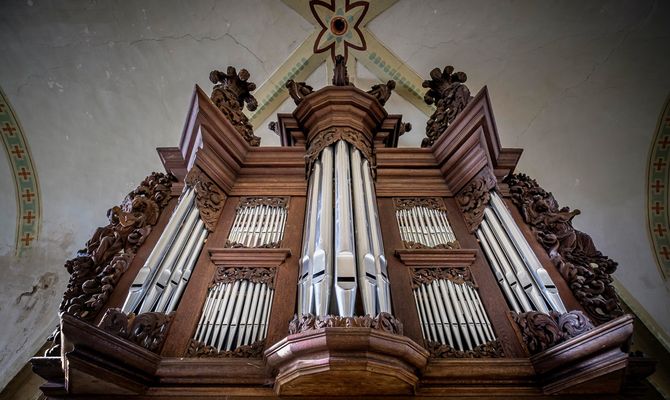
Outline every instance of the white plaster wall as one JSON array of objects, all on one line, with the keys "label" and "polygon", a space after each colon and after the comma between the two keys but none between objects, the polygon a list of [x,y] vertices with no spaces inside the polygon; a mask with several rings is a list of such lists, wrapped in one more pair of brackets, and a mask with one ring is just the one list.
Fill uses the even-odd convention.
[{"label": "white plaster wall", "polygon": [[[62,263],[88,240],[95,227],[105,224],[105,210],[120,201],[149,171],[161,169],[154,147],[177,145],[194,83],[209,89],[208,71],[230,65],[247,67],[258,87],[312,31],[312,24],[278,1],[137,1],[109,2],[9,0],[0,2],[0,82],[24,127],[40,178],[43,206],[43,231],[35,249],[19,261],[12,257],[5,234],[0,243],[0,321],[0,388],[5,384],[42,343],[53,326],[67,276]],[[471,2],[402,0],[370,23],[371,32],[424,77],[433,68],[451,64],[469,74],[468,84],[473,92],[488,84],[503,145],[526,148],[519,169],[533,175],[564,204],[583,209],[575,225],[591,234],[602,251],[621,263],[617,276],[666,330],[670,331],[667,291],[652,260],[644,224],[644,178],[646,157],[657,116],[670,88],[668,41],[670,34],[670,3],[649,1],[585,2],[485,1]],[[401,139],[402,145],[419,145],[426,118],[405,101],[392,97],[388,110],[406,115],[415,128]],[[3,230],[14,230],[15,214],[3,210],[16,207],[13,197],[1,194],[0,221]],[[0,182],[5,188],[8,164],[0,162]]]}]

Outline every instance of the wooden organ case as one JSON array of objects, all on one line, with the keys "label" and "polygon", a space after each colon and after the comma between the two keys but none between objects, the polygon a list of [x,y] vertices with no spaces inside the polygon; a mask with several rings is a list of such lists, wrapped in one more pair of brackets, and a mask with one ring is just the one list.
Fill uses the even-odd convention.
[{"label": "wooden organ case", "polygon": [[530,177],[513,173],[522,149],[501,148],[486,87],[472,98],[463,74],[450,68],[432,70],[425,101],[436,104],[421,148],[397,148],[398,137],[412,128],[397,115],[389,115],[383,107],[394,87],[393,80],[365,92],[349,83],[343,60],[338,58],[332,85],[315,91],[304,83],[288,81],[287,87],[297,106],[292,114],[280,114],[272,127],[281,138],[281,147],[262,147],[242,110],[258,106],[250,92],[255,88],[245,70],[214,71],[209,77],[215,85],[211,97],[196,87],[179,147],[157,149],[167,173],[153,173],[108,214],[109,224],[98,229],[77,256],[65,263],[71,278],[61,306],[61,324],[46,355],[32,359],[34,371],[47,380],[41,389],[49,398],[184,398],[400,395],[422,397],[537,397],[574,394],[598,396],[636,392],[653,369],[652,361],[626,353],[633,329],[632,317],[623,314],[610,282],[617,264],[596,250],[589,236],[572,228],[571,220],[578,212],[563,208]]}]

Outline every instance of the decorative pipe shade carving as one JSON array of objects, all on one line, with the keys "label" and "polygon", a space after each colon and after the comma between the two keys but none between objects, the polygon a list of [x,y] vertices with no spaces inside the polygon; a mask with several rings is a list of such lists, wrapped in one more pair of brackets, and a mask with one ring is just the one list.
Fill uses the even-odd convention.
[{"label": "decorative pipe shade carving", "polygon": [[193,340],[214,348],[219,352],[228,351],[260,341],[266,337],[270,312],[274,293],[274,269],[258,268],[226,268],[221,274],[217,273],[214,284],[210,287]]},{"label": "decorative pipe shade carving", "polygon": [[207,230],[199,215],[199,211],[196,205],[194,188],[186,187],[170,219],[157,243],[133,282],[122,310],[127,313],[134,312],[140,313],[151,312],[170,312],[175,310],[190,278],[191,274],[207,236]]},{"label": "decorative pipe shade carving", "polygon": [[491,202],[484,210],[484,216],[476,234],[511,309],[518,313],[522,312],[537,311],[546,313],[552,310],[564,313],[566,310],[555,285],[539,261],[522,234],[502,200],[495,191],[491,191]]},{"label": "decorative pipe shade carving", "polygon": [[440,199],[396,199],[396,217],[401,237],[404,243],[407,248],[461,248],[447,219],[447,214],[443,207]]},{"label": "decorative pipe shade carving", "polygon": [[235,219],[226,243],[226,247],[259,247],[274,248],[278,247],[282,239],[287,215],[287,198],[283,197],[255,197],[253,198],[243,198],[237,210]]},{"label": "decorative pipe shade carving", "polygon": [[420,321],[423,337],[428,341],[448,345],[460,351],[467,351],[496,339],[490,322],[476,289],[469,283],[460,279],[461,283],[454,281],[453,277],[445,275],[443,279],[434,274],[433,279],[414,285],[413,293]]}]

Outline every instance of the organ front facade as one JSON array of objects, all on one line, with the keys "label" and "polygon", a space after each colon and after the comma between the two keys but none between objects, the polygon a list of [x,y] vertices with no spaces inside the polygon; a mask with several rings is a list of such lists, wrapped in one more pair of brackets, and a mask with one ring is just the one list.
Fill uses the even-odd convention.
[{"label": "organ front facade", "polygon": [[64,265],[72,275],[61,306],[61,323],[45,356],[32,359],[34,370],[48,381],[41,388],[48,397],[184,398],[399,395],[416,397],[602,395],[641,393],[642,382],[654,369],[651,360],[628,353],[634,319],[623,313],[610,282],[617,264],[599,252],[587,235],[574,229],[571,222],[578,212],[563,208],[531,178],[514,172],[522,150],[501,147],[486,87],[471,97],[464,73],[449,68],[431,70],[425,102],[436,105],[421,148],[397,147],[399,137],[411,129],[399,115],[388,114],[384,106],[396,84],[392,81],[363,90],[349,83],[344,59],[337,57],[332,85],[316,90],[299,81],[285,84],[297,106],[291,114],[278,114],[274,125],[282,146],[262,147],[242,109],[258,107],[246,70],[213,71],[211,96],[196,86],[179,146],[157,149],[166,171],[152,174],[108,214],[110,224],[97,229],[84,248]]}]

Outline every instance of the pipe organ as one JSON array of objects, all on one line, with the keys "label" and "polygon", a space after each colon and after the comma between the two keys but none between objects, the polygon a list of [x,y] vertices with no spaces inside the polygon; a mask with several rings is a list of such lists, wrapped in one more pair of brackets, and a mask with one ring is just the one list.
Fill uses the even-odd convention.
[{"label": "pipe organ", "polygon": [[108,213],[109,225],[98,228],[82,250],[64,264],[71,276],[60,309],[60,325],[45,356],[32,359],[34,370],[48,381],[41,389],[50,398],[194,398],[302,396],[508,397],[598,394],[610,395],[641,386],[654,365],[646,358],[628,354],[633,318],[623,314],[610,283],[616,263],[597,251],[589,236],[571,226],[577,211],[559,207],[552,195],[527,176],[514,172],[522,150],[501,147],[486,87],[473,97],[465,84],[467,76],[451,67],[430,71],[425,100],[434,109],[421,147],[397,147],[399,136],[410,132],[401,115],[389,114],[383,106],[397,84],[393,80],[364,91],[349,82],[343,56],[335,57],[333,85],[315,90],[303,82],[287,81],[286,86],[297,107],[291,114],[279,114],[272,126],[281,139],[281,146],[260,147],[244,108],[252,112],[258,106],[248,72],[231,68],[209,74],[214,86],[209,96],[196,87],[179,146],[157,149],[167,172],[152,174]]}]

